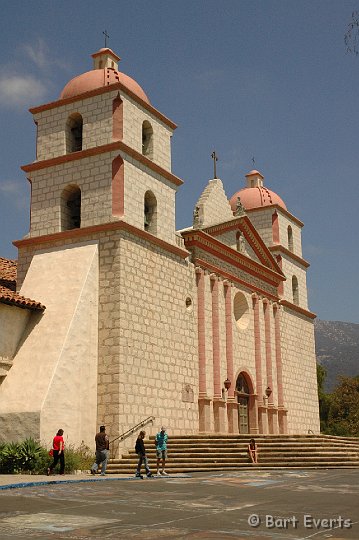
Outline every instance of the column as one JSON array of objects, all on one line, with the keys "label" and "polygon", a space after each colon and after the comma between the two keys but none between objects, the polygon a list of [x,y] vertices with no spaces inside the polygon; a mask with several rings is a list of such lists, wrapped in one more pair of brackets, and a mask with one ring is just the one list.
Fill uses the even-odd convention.
[{"label": "column", "polygon": [[196,268],[197,296],[197,309],[198,331],[198,348],[199,370],[199,395],[198,399],[199,409],[199,431],[210,431],[210,399],[207,395],[206,380],[206,353],[205,330],[205,278],[204,271],[200,268]]},{"label": "column", "polygon": [[252,296],[254,319],[254,333],[255,355],[256,383],[258,415],[258,423],[259,433],[267,433],[267,411],[266,406],[263,401],[262,371],[261,346],[260,318],[259,307],[259,299],[258,295],[254,293]]},{"label": "column", "polygon": [[278,428],[277,411],[274,405],[273,379],[272,368],[272,354],[271,331],[271,315],[270,304],[268,299],[264,299],[263,302],[264,315],[265,331],[265,340],[266,362],[267,385],[272,391],[267,401],[268,409],[268,421],[269,433],[278,433]]},{"label": "column", "polygon": [[226,354],[227,378],[231,381],[231,385],[228,390],[227,399],[227,413],[228,429],[229,433],[238,433],[238,404],[234,394],[235,386],[233,362],[233,331],[232,322],[233,318],[232,313],[232,284],[228,281],[224,281],[225,311],[226,344]]},{"label": "column", "polygon": [[224,432],[224,413],[225,403],[222,397],[222,390],[220,362],[220,347],[219,324],[218,292],[218,277],[214,274],[210,274],[212,306],[212,339],[213,361],[213,403],[214,425],[215,432]]},{"label": "column", "polygon": [[280,323],[281,315],[281,310],[279,306],[275,304],[273,307],[274,320],[275,324],[275,343],[276,365],[277,376],[278,406],[278,419],[279,433],[283,434],[287,434],[287,411],[284,405],[283,389],[282,368],[281,345]]}]

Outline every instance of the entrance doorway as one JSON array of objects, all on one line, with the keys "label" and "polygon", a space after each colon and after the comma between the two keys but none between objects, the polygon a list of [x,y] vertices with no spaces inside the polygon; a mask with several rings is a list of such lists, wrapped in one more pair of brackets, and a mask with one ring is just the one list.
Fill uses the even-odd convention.
[{"label": "entrance doorway", "polygon": [[246,434],[250,433],[249,416],[249,400],[250,394],[249,387],[244,374],[240,373],[237,379],[236,386],[236,392],[238,404],[238,429],[240,434]]}]

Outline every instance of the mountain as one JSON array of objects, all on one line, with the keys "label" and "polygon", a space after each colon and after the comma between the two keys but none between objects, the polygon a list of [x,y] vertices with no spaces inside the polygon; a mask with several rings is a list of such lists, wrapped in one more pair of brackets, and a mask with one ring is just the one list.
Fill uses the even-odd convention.
[{"label": "mountain", "polygon": [[338,376],[342,375],[347,376],[355,376],[359,375],[359,324],[333,321],[315,320],[315,331],[316,353],[317,362],[327,370],[327,376],[324,385],[324,391],[331,392],[338,383]]}]

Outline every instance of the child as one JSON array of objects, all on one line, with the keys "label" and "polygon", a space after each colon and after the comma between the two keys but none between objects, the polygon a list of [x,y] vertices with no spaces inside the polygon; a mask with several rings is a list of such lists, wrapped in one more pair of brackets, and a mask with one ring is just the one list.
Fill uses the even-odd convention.
[{"label": "child", "polygon": [[139,459],[135,476],[139,478],[143,479],[143,476],[141,474],[141,468],[143,462],[144,464],[147,477],[151,477],[153,475],[152,474],[148,466],[148,460],[146,454],[145,446],[143,440],[145,436],[145,431],[140,431],[139,435],[136,441],[135,450],[139,458]]}]

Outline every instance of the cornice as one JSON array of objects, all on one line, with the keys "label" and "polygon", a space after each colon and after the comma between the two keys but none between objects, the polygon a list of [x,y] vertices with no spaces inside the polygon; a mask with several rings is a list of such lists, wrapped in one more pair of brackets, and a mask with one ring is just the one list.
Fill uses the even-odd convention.
[{"label": "cornice", "polygon": [[310,263],[306,261],[306,260],[295,254],[284,246],[280,244],[275,244],[277,245],[269,246],[269,250],[272,252],[279,252],[284,254],[290,258],[291,258],[303,266],[303,267],[308,268],[310,265]]},{"label": "cornice", "polygon": [[250,209],[246,209],[246,213],[249,215],[250,214],[269,209],[275,209],[279,211],[296,223],[298,226],[303,227],[304,223],[292,214],[287,210],[286,210],[277,204],[271,204],[273,205],[269,205],[262,207],[258,207]]},{"label": "cornice", "polygon": [[281,272],[277,272],[251,259],[247,256],[234,250],[230,247],[216,239],[212,236],[201,230],[194,230],[182,233],[185,243],[186,248],[197,247],[238,268],[258,277],[276,288],[281,281],[285,281],[285,277]]},{"label": "cornice", "polygon": [[192,262],[196,265],[204,269],[214,273],[231,282],[237,283],[246,287],[250,293],[256,292],[263,296],[276,302],[279,302],[279,297],[270,293],[266,290],[256,286],[252,282],[248,281],[248,282],[240,278],[234,274],[223,270],[223,269],[212,264],[205,260],[195,256]]},{"label": "cornice", "polygon": [[33,114],[41,113],[41,112],[73,103],[99,95],[118,90],[122,91],[158,118],[169,127],[174,130],[177,128],[177,125],[154,107],[139,97],[120,82],[116,82],[116,83],[86,92],[76,96],[58,100],[28,109]]},{"label": "cornice", "polygon": [[151,243],[160,247],[167,251],[176,255],[183,259],[187,258],[191,254],[184,249],[178,247],[155,236],[124,221],[115,221],[108,223],[64,231],[59,232],[46,235],[32,237],[20,240],[13,241],[13,243],[17,248],[33,246],[48,243],[52,243],[61,240],[65,240],[75,238],[81,238],[88,235],[111,231],[124,230],[129,232],[140,238],[144,239]]},{"label": "cornice", "polygon": [[282,299],[281,301],[280,299],[280,305],[284,306],[311,319],[315,319],[317,316],[316,314],[310,311],[300,307],[297,305],[290,302],[286,300]]},{"label": "cornice", "polygon": [[108,144],[87,149],[59,156],[45,160],[38,161],[22,166],[21,169],[26,172],[30,172],[52,167],[62,164],[109,152],[119,150],[127,154],[149,168],[150,169],[168,180],[178,187],[184,183],[181,179],[138,152],[127,145],[122,141],[115,141]]}]

